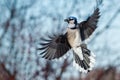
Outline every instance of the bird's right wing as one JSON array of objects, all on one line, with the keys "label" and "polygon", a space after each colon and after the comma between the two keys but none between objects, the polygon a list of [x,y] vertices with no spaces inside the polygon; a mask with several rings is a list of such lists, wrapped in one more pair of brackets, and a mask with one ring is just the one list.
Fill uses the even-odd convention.
[{"label": "bird's right wing", "polygon": [[41,54],[43,58],[51,60],[52,59],[58,58],[64,55],[70,48],[69,44],[67,40],[66,33],[65,35],[57,34],[58,35],[52,34],[48,34],[48,37],[46,34],[47,38],[43,37],[40,39],[40,43],[38,44],[41,46],[36,49],[40,51],[40,56]]}]

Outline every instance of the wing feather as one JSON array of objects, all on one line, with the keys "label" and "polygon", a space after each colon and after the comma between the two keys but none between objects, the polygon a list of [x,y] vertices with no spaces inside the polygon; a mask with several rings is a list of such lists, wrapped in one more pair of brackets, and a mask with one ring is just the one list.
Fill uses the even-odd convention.
[{"label": "wing feather", "polygon": [[69,43],[68,43],[66,35],[68,34],[63,35],[57,34],[59,35],[53,34],[50,35],[50,34],[46,37],[49,37],[47,39],[43,37],[40,39],[41,41],[42,42],[38,44],[41,46],[36,49],[40,51],[40,56],[41,54],[43,58],[51,60],[52,59],[58,58],[64,55],[70,48]]},{"label": "wing feather", "polygon": [[100,16],[99,13],[100,15],[99,8],[97,8],[97,10],[96,8],[94,12],[90,17],[89,16],[87,20],[80,23],[79,22],[79,27],[82,40],[83,41],[89,37],[94,31],[97,27],[98,20]]}]

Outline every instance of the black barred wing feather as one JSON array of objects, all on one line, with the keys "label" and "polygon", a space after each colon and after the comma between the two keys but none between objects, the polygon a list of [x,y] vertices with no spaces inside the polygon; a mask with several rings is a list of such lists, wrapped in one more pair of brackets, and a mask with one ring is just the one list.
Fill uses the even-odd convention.
[{"label": "black barred wing feather", "polygon": [[84,40],[88,38],[94,31],[97,27],[98,20],[100,16],[99,14],[100,12],[99,13],[99,8],[97,8],[97,10],[96,8],[94,12],[90,17],[89,16],[87,20],[80,23],[79,26],[81,34],[82,41],[83,40]]},{"label": "black barred wing feather", "polygon": [[42,37],[40,40],[42,41],[38,44],[41,46],[36,49],[39,50],[40,50],[40,56],[41,54],[43,58],[51,60],[52,59],[58,58],[64,55],[70,48],[70,47],[67,40],[66,34],[64,35],[50,35],[50,33],[48,37],[47,35],[48,39],[44,38],[46,37]]}]

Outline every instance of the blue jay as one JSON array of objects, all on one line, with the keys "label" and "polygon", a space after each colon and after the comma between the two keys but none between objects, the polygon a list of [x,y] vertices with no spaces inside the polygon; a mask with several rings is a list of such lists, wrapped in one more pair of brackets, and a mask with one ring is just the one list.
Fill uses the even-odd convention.
[{"label": "blue jay", "polygon": [[[84,41],[94,32],[97,27],[98,20],[100,16],[99,15],[99,8],[97,8],[93,11],[95,12],[89,17],[88,18],[88,19],[79,23],[77,22],[77,18],[72,16],[71,16],[64,20],[64,21],[68,23],[67,30],[66,28],[66,33],[64,34],[58,34],[48,35],[48,39],[42,38],[41,39],[41,43],[38,44],[42,46],[36,49],[41,50],[40,56],[41,54],[43,58],[50,60],[62,57],[65,53],[71,49],[73,50],[73,65],[81,72],[90,72],[88,71],[92,70],[93,66],[95,62],[94,56],[90,50],[88,49],[86,44],[82,42]],[[42,42],[42,41],[46,41],[47,42]]]}]

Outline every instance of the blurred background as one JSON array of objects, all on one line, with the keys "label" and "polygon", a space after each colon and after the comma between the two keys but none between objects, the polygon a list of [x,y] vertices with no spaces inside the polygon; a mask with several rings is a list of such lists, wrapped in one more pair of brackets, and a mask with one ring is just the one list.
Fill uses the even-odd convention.
[{"label": "blurred background", "polygon": [[[120,35],[120,27],[119,22],[120,24],[120,3],[119,5],[120,0],[0,0],[0,80],[120,80]],[[100,14],[101,16],[99,20],[98,26],[99,26],[94,33],[90,38],[88,42],[88,48],[95,53],[96,57],[96,63],[95,67],[92,71],[87,74],[82,74],[78,71],[72,66],[72,55],[70,55],[66,58],[60,61],[48,61],[44,59],[43,59],[38,55],[35,47],[37,46],[36,41],[38,41],[42,34],[43,35],[54,29],[64,28],[66,24],[63,20],[65,18],[72,15],[78,18],[78,21],[82,21],[87,19],[93,12],[97,4],[98,4],[101,13]]]}]

